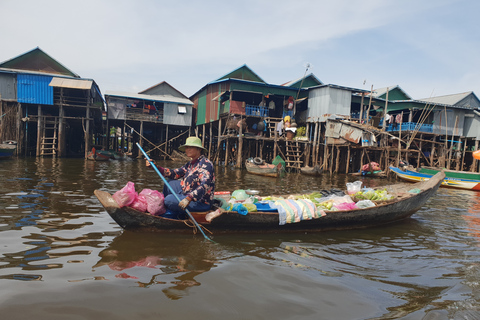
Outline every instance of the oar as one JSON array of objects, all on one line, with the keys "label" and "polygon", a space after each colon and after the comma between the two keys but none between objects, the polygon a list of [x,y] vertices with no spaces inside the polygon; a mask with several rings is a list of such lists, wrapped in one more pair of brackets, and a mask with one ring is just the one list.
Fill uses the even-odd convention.
[{"label": "oar", "polygon": [[[168,182],[163,176],[159,170],[140,145],[138,144],[140,143],[136,143],[137,147],[138,147],[154,169],[161,178],[170,191],[176,198],[179,203],[181,201],[178,196]],[[187,208],[185,208],[185,210],[189,217],[200,231],[204,237],[204,238],[213,242],[204,232],[201,227],[196,221],[191,214]]]}]

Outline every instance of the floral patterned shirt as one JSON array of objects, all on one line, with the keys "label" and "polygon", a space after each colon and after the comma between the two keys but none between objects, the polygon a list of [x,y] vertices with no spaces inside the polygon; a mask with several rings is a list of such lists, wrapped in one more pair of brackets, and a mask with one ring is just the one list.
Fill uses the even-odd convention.
[{"label": "floral patterned shirt", "polygon": [[193,201],[211,204],[214,198],[215,180],[214,168],[212,162],[202,155],[194,161],[190,161],[180,168],[172,169],[164,168],[164,176],[169,179],[181,179],[180,183],[184,194],[192,199]]}]

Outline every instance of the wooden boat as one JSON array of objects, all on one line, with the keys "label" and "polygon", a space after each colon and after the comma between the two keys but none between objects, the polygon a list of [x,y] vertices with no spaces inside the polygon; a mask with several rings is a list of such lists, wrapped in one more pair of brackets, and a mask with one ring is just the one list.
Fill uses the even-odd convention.
[{"label": "wooden boat", "polygon": [[[417,211],[434,195],[445,177],[444,173],[440,172],[430,179],[413,184],[397,184],[390,187],[395,193],[395,199],[370,208],[341,211],[325,211],[325,216],[315,219],[279,225],[279,212],[265,211],[250,212],[246,215],[242,215],[236,212],[228,211],[217,211],[219,215],[207,222],[207,212],[193,212],[192,215],[198,224],[215,233],[234,233],[239,232],[254,233],[277,232],[299,232],[363,228],[381,225],[401,220],[409,217]],[[170,219],[141,212],[129,207],[120,208],[109,192],[95,190],[95,195],[111,217],[123,228],[127,230],[172,233],[192,233],[192,223],[187,220]],[[417,192],[410,192],[413,188]]]},{"label": "wooden boat", "polygon": [[88,160],[97,161],[108,161],[112,158],[111,157],[110,153],[102,151],[98,151],[94,148],[92,148],[92,150],[88,152],[87,157]]},{"label": "wooden boat", "polygon": [[382,178],[387,177],[385,171],[381,171],[367,172],[361,171],[359,172],[351,173],[351,175],[356,176],[374,177],[377,178],[381,177]]},{"label": "wooden boat", "polygon": [[433,175],[443,170],[447,178],[467,179],[470,180],[480,180],[480,173],[476,172],[459,171],[433,167],[422,167],[418,169],[418,173],[423,173]]},{"label": "wooden boat", "polygon": [[[445,176],[444,180],[442,182],[442,186],[447,187],[462,189],[473,190],[480,190],[480,180],[464,179],[454,178]],[[407,170],[402,170],[396,167],[390,167],[391,172],[392,171],[400,178],[407,181],[416,182],[431,179],[434,175],[431,174],[421,173],[415,171]]]},{"label": "wooden boat", "polygon": [[314,176],[319,176],[324,171],[319,166],[311,167],[308,166],[300,168],[300,171],[302,174]]},{"label": "wooden boat", "polygon": [[0,159],[11,158],[13,155],[17,147],[17,143],[15,141],[9,140],[11,141],[4,141],[4,142],[0,144]]},{"label": "wooden boat", "polygon": [[257,164],[247,160],[246,163],[246,168],[249,173],[259,175],[271,177],[278,177],[280,174],[282,170],[282,164],[280,163],[277,165],[269,164],[265,163],[261,164]]}]

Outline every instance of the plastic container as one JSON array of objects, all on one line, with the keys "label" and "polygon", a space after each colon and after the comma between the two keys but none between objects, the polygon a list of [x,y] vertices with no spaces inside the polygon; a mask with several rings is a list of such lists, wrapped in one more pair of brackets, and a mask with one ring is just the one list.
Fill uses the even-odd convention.
[{"label": "plastic container", "polygon": [[218,192],[214,192],[214,198],[224,199],[227,203],[231,198],[231,192],[229,191],[222,191]]}]

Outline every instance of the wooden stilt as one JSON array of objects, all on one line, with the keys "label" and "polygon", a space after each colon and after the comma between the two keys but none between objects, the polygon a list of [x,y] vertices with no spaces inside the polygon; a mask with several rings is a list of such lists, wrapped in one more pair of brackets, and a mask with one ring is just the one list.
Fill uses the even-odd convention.
[{"label": "wooden stilt", "polygon": [[[91,146],[90,139],[90,113],[89,106],[88,108],[87,106],[85,116],[86,114],[85,123],[85,130],[84,134],[85,144],[85,158],[86,158]],[[63,148],[62,143],[63,142],[58,143],[62,148],[60,152],[59,153],[61,157],[64,153]],[[59,133],[59,142],[63,140]],[[60,118],[60,122],[64,122],[61,120],[63,116]]]},{"label": "wooden stilt", "polygon": [[229,165],[228,164],[228,156],[230,151],[229,148],[229,140],[231,139],[227,138],[226,141],[225,159],[225,166]]},{"label": "wooden stilt", "polygon": [[221,142],[222,124],[222,120],[223,119],[219,118],[218,131],[217,149],[216,155],[217,153],[216,161],[216,165],[220,164],[219,163],[220,156]]},{"label": "wooden stilt", "polygon": [[42,109],[41,105],[38,105],[37,110],[38,119],[37,122],[37,137],[36,152],[36,156],[39,157],[40,155],[41,149],[42,133],[43,120]]},{"label": "wooden stilt", "polygon": [[[237,151],[237,161],[236,166],[237,168],[241,168],[242,166],[242,161],[243,143],[243,125],[240,125],[239,130],[238,146]],[[240,124],[242,120],[242,117],[240,117]]]},{"label": "wooden stilt", "polygon": [[212,124],[214,123],[210,122],[209,125],[209,142],[208,155],[208,159],[211,159],[212,145]]},{"label": "wooden stilt", "polygon": [[[477,161],[474,157],[473,160],[470,170],[472,172],[476,172],[477,170],[478,159]],[[475,147],[474,145],[475,151],[478,150],[479,141],[477,140],[475,140]]]},{"label": "wooden stilt", "polygon": [[[346,164],[346,169],[345,173],[348,174],[349,172],[350,161],[351,151],[351,147],[349,144],[347,149]],[[363,96],[362,97],[363,99]]]},{"label": "wooden stilt", "polygon": [[337,173],[339,172],[340,158],[340,148],[338,145],[336,148],[337,150],[336,157],[335,172]]}]

